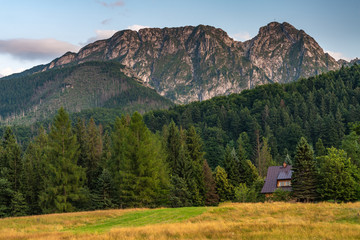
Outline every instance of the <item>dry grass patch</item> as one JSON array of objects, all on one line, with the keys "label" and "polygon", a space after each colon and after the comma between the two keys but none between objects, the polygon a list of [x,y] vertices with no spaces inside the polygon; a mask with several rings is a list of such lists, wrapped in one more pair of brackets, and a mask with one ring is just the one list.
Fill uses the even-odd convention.
[{"label": "dry grass patch", "polygon": [[[226,203],[218,207],[206,208],[202,212],[197,208],[193,208],[198,216],[190,215],[191,208],[178,209],[132,210],[116,210],[61,214],[4,219],[0,220],[0,239],[89,239],[104,239],[108,240],[119,239],[154,239],[158,240],[167,239],[303,239],[360,239],[360,202],[356,203],[339,204],[327,203],[310,204],[292,203],[248,203],[244,204],[238,203]],[[92,229],[100,226],[104,223],[107,227],[104,232],[93,232]],[[189,216],[180,219],[178,215]],[[120,219],[129,220],[116,223]],[[178,219],[178,222],[170,219]]]}]

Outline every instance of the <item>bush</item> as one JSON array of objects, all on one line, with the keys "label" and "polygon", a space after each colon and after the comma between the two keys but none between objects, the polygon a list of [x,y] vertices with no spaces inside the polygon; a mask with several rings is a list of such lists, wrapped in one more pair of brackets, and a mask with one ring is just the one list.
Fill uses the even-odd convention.
[{"label": "bush", "polygon": [[286,202],[291,200],[291,193],[293,192],[282,190],[284,189],[279,188],[277,189],[276,189],[272,196],[269,199],[269,200],[274,201],[282,201]]}]

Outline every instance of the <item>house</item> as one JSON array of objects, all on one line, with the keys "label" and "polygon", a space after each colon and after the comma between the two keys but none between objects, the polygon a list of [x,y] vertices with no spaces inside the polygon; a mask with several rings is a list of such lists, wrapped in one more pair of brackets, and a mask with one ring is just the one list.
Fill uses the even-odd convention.
[{"label": "house", "polygon": [[272,166],[268,168],[267,174],[264,185],[261,191],[261,193],[265,194],[266,196],[267,197],[271,195],[276,189],[280,188],[283,190],[288,191],[292,191],[291,182],[292,172],[291,167],[292,169],[292,166],[285,163],[284,162],[282,166]]}]

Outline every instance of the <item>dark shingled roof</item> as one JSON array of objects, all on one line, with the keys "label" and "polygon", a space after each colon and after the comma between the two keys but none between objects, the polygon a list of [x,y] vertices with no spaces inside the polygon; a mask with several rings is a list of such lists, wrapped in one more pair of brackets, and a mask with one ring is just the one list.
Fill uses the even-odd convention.
[{"label": "dark shingled roof", "polygon": [[[261,193],[273,193],[277,188],[277,179],[282,180],[291,179],[292,173],[291,169],[291,165],[287,165],[286,167],[280,166],[272,166],[268,168],[267,175],[265,181],[265,183],[261,191]],[[283,190],[287,191],[291,191],[293,189],[290,187],[282,187]]]},{"label": "dark shingled roof", "polygon": [[292,171],[280,171],[278,175],[277,180],[282,180],[291,179],[292,173]]}]

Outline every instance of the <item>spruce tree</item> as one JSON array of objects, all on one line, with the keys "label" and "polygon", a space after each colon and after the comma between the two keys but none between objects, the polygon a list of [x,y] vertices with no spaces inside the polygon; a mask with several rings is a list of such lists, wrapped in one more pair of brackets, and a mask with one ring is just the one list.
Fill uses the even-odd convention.
[{"label": "spruce tree", "polygon": [[315,148],[316,152],[316,156],[322,156],[326,155],[326,150],[324,146],[321,138],[320,137],[316,143]]},{"label": "spruce tree", "polygon": [[203,167],[204,157],[204,153],[202,150],[202,142],[200,137],[192,125],[187,132],[186,137],[186,142],[189,160],[191,165],[192,171],[191,180],[192,184],[189,183],[189,187],[192,192],[192,200],[195,205],[204,205],[205,192],[204,173]]},{"label": "spruce tree", "polygon": [[46,185],[44,190],[40,195],[40,203],[43,211],[47,213],[56,212],[67,212],[75,210],[74,207],[74,203],[80,199],[85,178],[85,173],[83,168],[77,165],[79,152],[79,146],[76,137],[72,131],[69,116],[63,108],[60,108],[54,120],[49,136],[49,150],[48,161],[46,167],[47,171],[47,175],[44,180]]},{"label": "spruce tree", "polygon": [[257,166],[259,173],[260,177],[264,177],[266,176],[268,167],[272,165],[273,163],[272,158],[268,144],[268,140],[265,138],[263,138],[263,140],[259,147],[258,148],[257,158],[256,163],[257,161]]},{"label": "spruce tree", "polygon": [[317,180],[316,163],[313,156],[313,151],[308,143],[304,137],[302,137],[299,142],[296,149],[296,153],[294,159],[294,164],[292,168],[293,173],[292,176],[292,184],[293,194],[295,198],[299,201],[303,201],[307,202],[314,201],[317,197],[316,186],[317,188]]},{"label": "spruce tree", "polygon": [[48,174],[47,169],[45,169],[48,157],[48,137],[43,128],[41,126],[37,137],[35,137],[34,141],[30,142],[25,152],[23,159],[23,169],[21,189],[25,199],[29,206],[29,210],[31,214],[41,214],[41,209],[39,205],[39,196],[41,191],[45,189],[44,180]]},{"label": "spruce tree", "polygon": [[16,217],[19,216],[24,216],[28,214],[29,209],[24,197],[22,193],[20,192],[15,192],[11,201],[11,215]]},{"label": "spruce tree", "polygon": [[216,185],[216,192],[218,193],[220,202],[228,201],[233,199],[233,186],[229,183],[226,171],[222,167],[218,166],[217,166],[214,173],[214,178]]},{"label": "spruce tree", "polygon": [[[248,186],[250,187],[256,180],[259,176],[258,171],[256,168],[248,158],[245,149],[246,144],[244,140],[244,139],[248,138],[246,133],[242,133],[239,138],[237,142],[238,144],[238,150],[237,154],[238,158],[238,170],[240,178],[239,184],[240,183],[244,183]],[[235,186],[239,185],[237,184],[238,185],[233,185]]]},{"label": "spruce tree", "polygon": [[11,201],[13,197],[14,191],[11,189],[11,185],[8,180],[4,178],[0,178],[0,218],[3,217],[7,217],[11,215]]},{"label": "spruce tree", "polygon": [[216,191],[216,184],[211,170],[206,160],[204,160],[203,163],[204,180],[205,186],[205,205],[208,206],[214,206],[218,205],[219,201],[219,196]]},{"label": "spruce tree", "polygon": [[[119,145],[124,147],[119,168],[119,189],[120,205],[123,207],[153,207],[160,203],[158,199],[164,200],[168,187],[167,167],[161,148],[161,144],[145,125],[143,121],[142,117],[139,113],[135,112],[132,116],[129,124],[123,128],[124,136],[122,140],[126,141],[126,144],[118,143]],[[114,150],[114,157],[117,157]]]},{"label": "spruce tree", "polygon": [[86,130],[87,134],[86,144],[87,152],[87,156],[85,162],[86,174],[88,182],[88,186],[90,190],[94,189],[96,184],[96,181],[102,170],[101,168],[102,150],[103,150],[101,133],[97,127],[93,118],[91,118],[89,122]]},{"label": "spruce tree", "polygon": [[12,128],[7,127],[4,134],[2,144],[3,151],[1,157],[0,155],[1,161],[0,159],[2,168],[0,177],[1,176],[7,179],[10,183],[13,191],[18,191],[20,187],[22,168],[21,149],[19,145],[17,144],[16,139],[11,129]]},{"label": "spruce tree", "polygon": [[110,171],[105,168],[101,171],[103,172],[98,176],[95,189],[94,188],[93,199],[94,205],[96,209],[106,209],[113,208],[114,206],[113,199],[111,195],[112,191],[113,187],[114,189],[112,178]]},{"label": "spruce tree", "polygon": [[238,186],[242,181],[243,176],[241,175],[240,171],[242,170],[240,164],[240,162],[238,158],[234,148],[233,148],[228,145],[225,150],[225,154],[223,162],[223,166],[228,176],[229,182],[234,186]]},{"label": "spruce tree", "polygon": [[169,166],[172,173],[176,173],[178,171],[177,166],[180,164],[178,163],[179,159],[180,151],[182,143],[181,144],[181,139],[179,130],[173,120],[169,125],[167,132],[166,130],[166,135],[164,135],[165,146],[167,158],[167,162]]}]

